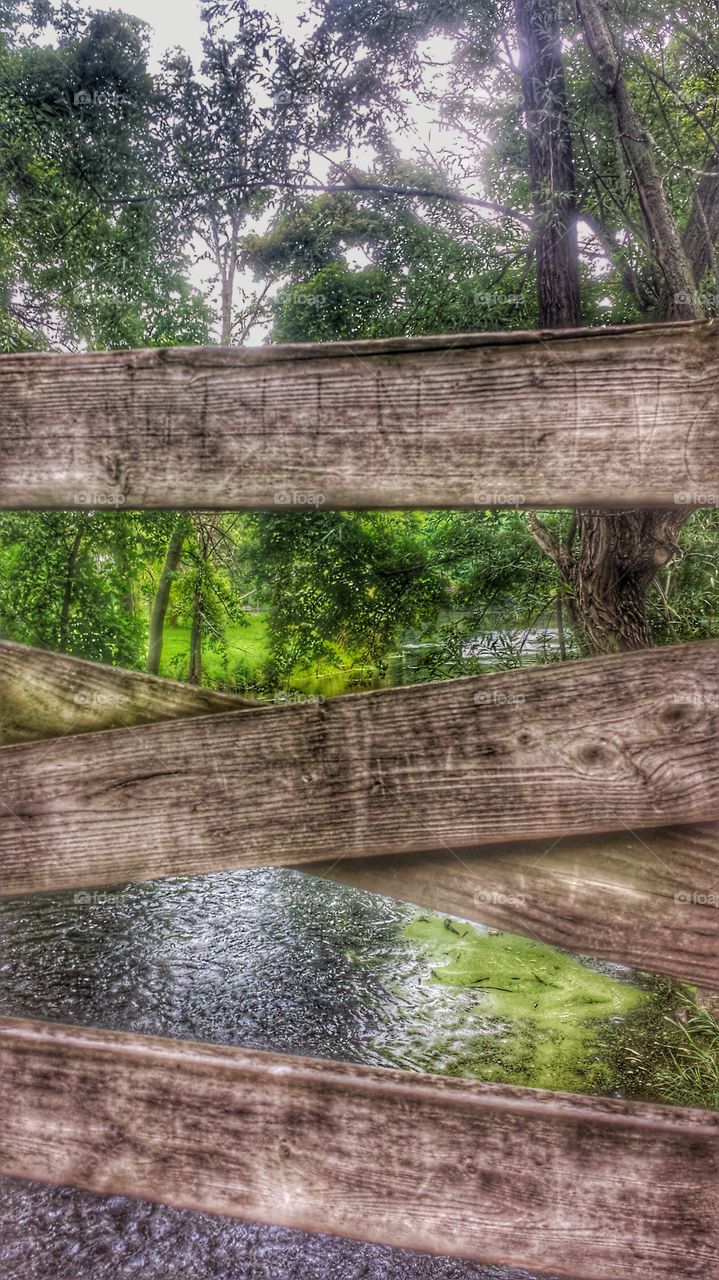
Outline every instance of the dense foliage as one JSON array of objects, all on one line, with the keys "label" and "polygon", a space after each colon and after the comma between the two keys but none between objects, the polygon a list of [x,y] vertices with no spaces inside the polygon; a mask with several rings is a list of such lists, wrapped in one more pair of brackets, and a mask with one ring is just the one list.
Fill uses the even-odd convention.
[{"label": "dense foliage", "polygon": [[[308,0],[298,37],[246,0],[221,0],[204,6],[205,56],[200,68],[175,49],[158,69],[149,66],[146,25],[130,16],[41,1],[0,7],[0,343],[3,350],[76,350],[254,340],[311,341],[530,327],[543,323],[539,243],[556,193],[533,186],[529,129],[515,24],[518,7],[502,1]],[[525,514],[517,510],[413,513],[327,512],[319,500],[299,513],[171,516],[128,513],[118,495],[99,496],[96,510],[0,516],[0,632],[16,639],[140,668],[166,638],[162,671],[271,695],[279,688],[361,685],[384,679],[429,679],[525,660],[524,638],[535,631],[534,658],[557,660],[593,648],[577,621],[572,585],[538,543]],[[710,7],[695,1],[681,6],[607,6],[626,89],[660,173],[669,216],[681,231],[694,266],[704,315],[718,314],[715,243],[719,235],[719,157],[716,140],[719,41]],[[607,92],[600,92],[591,48],[574,8],[535,0],[533,12],[559,24],[576,189],[571,193],[583,323],[634,321],[668,313],[666,258],[648,233],[640,170],[629,171]],[[646,588],[646,607],[653,643],[716,634],[717,516],[698,510],[676,533],[677,554]],[[541,516],[563,546],[574,526],[569,511]]]}]

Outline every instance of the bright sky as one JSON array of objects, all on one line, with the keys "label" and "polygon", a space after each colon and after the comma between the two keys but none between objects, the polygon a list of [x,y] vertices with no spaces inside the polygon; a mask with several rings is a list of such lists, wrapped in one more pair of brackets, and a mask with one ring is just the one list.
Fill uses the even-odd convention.
[{"label": "bright sky", "polygon": [[[200,0],[84,0],[84,7],[90,10],[107,10],[113,8],[139,17],[151,26],[154,33],[151,43],[151,62],[154,70],[166,50],[179,45],[187,52],[197,70],[202,57],[201,39],[203,26],[200,15]],[[263,0],[262,4],[257,6],[280,17],[288,34],[298,31],[297,18],[301,6],[293,0]]]},{"label": "bright sky", "polygon": [[[150,45],[150,65],[152,70],[158,69],[163,55],[168,49],[179,46],[185,50],[198,71],[203,56],[202,45],[203,24],[201,20],[200,0],[83,0],[84,8],[95,11],[115,8],[141,18],[152,30]],[[417,147],[435,147],[440,137],[432,117],[433,112],[417,103],[413,111],[413,128],[411,136],[404,139],[402,150],[410,151]],[[262,0],[258,5],[279,18],[287,35],[301,39],[308,29],[299,26],[297,19],[304,6],[300,0]],[[207,285],[213,273],[199,263],[189,273],[191,281],[202,288]],[[439,60],[450,55],[450,42],[438,39],[428,44],[435,59]],[[355,154],[355,162],[369,166],[372,162],[372,153],[360,147]],[[328,167],[318,158],[313,165],[315,176],[322,180]],[[254,329],[249,341],[261,341],[265,331],[261,326]],[[252,278],[241,276],[238,285],[252,289]]]},{"label": "bright sky", "polygon": [[[143,19],[151,28],[151,66],[153,70],[158,67],[163,54],[170,48],[180,46],[188,53],[197,71],[202,59],[202,25],[199,0],[84,0],[84,7],[90,10],[119,9]],[[415,104],[413,136],[399,141],[403,151],[419,148],[420,154],[428,147],[430,151],[453,135],[452,130],[438,129],[431,110]],[[287,35],[301,38],[303,30],[296,21],[304,5],[300,0],[262,0],[261,7],[278,16]],[[440,62],[451,56],[451,42],[437,38],[427,44],[433,60]],[[190,272],[190,276],[200,288],[207,283],[206,275],[199,265]],[[251,334],[250,342],[261,341],[265,332],[260,326]],[[360,151],[355,158],[360,163],[371,163],[371,156]],[[238,283],[251,288],[252,281],[249,277]],[[320,162],[318,175],[324,167]]]}]

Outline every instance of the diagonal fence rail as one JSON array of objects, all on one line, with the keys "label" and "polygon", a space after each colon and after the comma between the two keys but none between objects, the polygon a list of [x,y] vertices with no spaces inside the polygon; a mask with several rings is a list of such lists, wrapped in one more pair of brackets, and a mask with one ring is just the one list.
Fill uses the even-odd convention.
[{"label": "diagonal fence rail", "polygon": [[503,839],[540,838],[719,818],[719,641],[705,641],[644,652],[341,697],[313,704],[260,708],[1,747],[0,894],[320,859],[448,849],[456,851]]},{"label": "diagonal fence rail", "polygon": [[[492,844],[458,853],[445,847],[428,853],[333,859],[302,864],[307,873],[501,928],[523,932],[568,949],[665,974],[719,991],[719,824],[635,832],[626,829],[594,836]],[[0,745],[185,717],[246,706],[241,698],[0,640]]]}]

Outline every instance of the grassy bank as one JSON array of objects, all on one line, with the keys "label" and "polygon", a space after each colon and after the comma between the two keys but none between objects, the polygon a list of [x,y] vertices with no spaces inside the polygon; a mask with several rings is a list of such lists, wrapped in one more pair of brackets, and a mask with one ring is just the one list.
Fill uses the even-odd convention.
[{"label": "grassy bank", "polygon": [[[268,645],[264,614],[249,615],[247,624],[229,623],[226,628],[226,647],[213,649],[206,641],[203,645],[203,684],[233,683],[237,677],[238,669],[259,669],[268,659]],[[190,627],[166,625],[163,637],[163,647],[160,675],[176,679],[186,679],[189,662],[190,638]]]},{"label": "grassy bank", "polygon": [[[249,615],[247,623],[228,623],[225,629],[225,644],[214,647],[206,640],[203,645],[202,664],[202,685],[252,691],[253,687],[262,683],[262,674],[270,655],[265,614]],[[347,654],[341,670],[335,665],[315,664],[303,671],[295,672],[289,682],[290,688],[307,695],[335,696],[351,688],[377,687],[382,681],[373,669],[359,668]],[[190,626],[165,625],[160,675],[179,680],[186,680],[189,664]]]}]

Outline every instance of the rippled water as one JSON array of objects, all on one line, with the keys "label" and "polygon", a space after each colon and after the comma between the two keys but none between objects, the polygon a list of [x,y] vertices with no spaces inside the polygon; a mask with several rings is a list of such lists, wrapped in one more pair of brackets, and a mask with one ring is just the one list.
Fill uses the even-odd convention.
[{"label": "rippled water", "polygon": [[[446,1071],[453,1053],[467,1057],[467,1015],[478,994],[436,984],[420,954],[401,935],[416,909],[289,871],[270,869],[114,887],[102,893],[64,893],[0,901],[0,1012],[6,1015],[50,1018],[71,1023],[344,1060]],[[139,1275],[148,1280],[361,1280],[479,1280],[483,1277],[519,1278],[527,1273],[480,1266],[155,1206],[118,1197],[103,1197],[0,1178],[0,1276],[5,1280],[114,1280]],[[470,1033],[477,1043],[477,1019]]]}]

